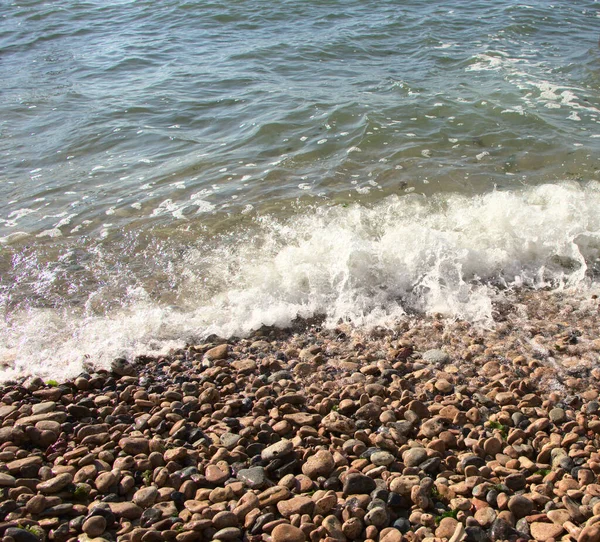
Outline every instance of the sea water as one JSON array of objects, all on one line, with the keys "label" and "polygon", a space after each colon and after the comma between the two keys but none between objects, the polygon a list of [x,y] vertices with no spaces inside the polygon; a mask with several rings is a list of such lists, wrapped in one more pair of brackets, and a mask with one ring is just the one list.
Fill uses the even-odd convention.
[{"label": "sea water", "polygon": [[297,317],[324,316],[326,326],[346,321],[358,326],[389,325],[404,314],[435,313],[493,326],[493,301],[508,287],[595,289],[600,259],[600,3],[591,1],[523,2],[256,0],[219,2],[106,0],[48,2],[29,0],[0,6],[0,308],[0,357],[3,378],[29,374],[71,376],[80,371],[84,360],[106,367],[114,357],[160,352],[210,335],[241,336],[263,325],[286,326]]}]

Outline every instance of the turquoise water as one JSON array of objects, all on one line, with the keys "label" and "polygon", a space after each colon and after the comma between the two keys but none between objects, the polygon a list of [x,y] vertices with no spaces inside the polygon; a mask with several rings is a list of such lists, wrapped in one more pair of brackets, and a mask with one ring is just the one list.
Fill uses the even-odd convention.
[{"label": "turquoise water", "polygon": [[433,311],[489,323],[498,285],[590,285],[594,280],[600,248],[598,218],[600,163],[600,4],[596,2],[470,2],[332,1],[272,2],[253,0],[216,3],[169,1],[3,3],[0,30],[0,291],[4,317],[0,332],[6,375],[48,370],[75,373],[85,355],[102,365],[115,356],[162,349],[212,333],[242,334],[265,323],[284,325],[296,316],[323,313],[333,322],[347,318],[359,325],[388,322],[407,310]]}]

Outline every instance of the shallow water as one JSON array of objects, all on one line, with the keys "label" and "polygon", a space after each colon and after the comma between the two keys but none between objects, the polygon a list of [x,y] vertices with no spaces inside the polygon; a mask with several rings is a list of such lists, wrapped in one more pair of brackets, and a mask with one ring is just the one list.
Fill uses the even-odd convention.
[{"label": "shallow water", "polygon": [[298,316],[324,313],[331,324],[346,318],[359,325],[385,324],[406,311],[438,312],[491,325],[491,302],[501,289],[517,285],[592,288],[599,254],[600,96],[599,4],[595,2],[517,3],[398,2],[270,2],[255,0],[225,3],[161,2],[22,2],[2,7],[0,82],[0,263],[3,318],[0,331],[5,374],[76,374],[84,357],[103,365],[116,356],[159,350],[213,333],[242,334],[263,324],[285,325]]}]

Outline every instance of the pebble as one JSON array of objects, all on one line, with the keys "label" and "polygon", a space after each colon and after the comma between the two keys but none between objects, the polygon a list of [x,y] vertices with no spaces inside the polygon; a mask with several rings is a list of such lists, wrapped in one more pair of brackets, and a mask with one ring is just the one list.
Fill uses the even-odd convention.
[{"label": "pebble", "polygon": [[133,456],[144,453],[148,453],[149,449],[149,443],[147,439],[143,438],[124,438],[119,441],[118,445],[125,453]]},{"label": "pebble", "polygon": [[4,535],[4,540],[8,538],[10,540],[17,542],[40,542],[40,539],[36,535],[29,531],[25,529],[10,527],[5,530]]},{"label": "pebble", "polygon": [[277,503],[277,508],[283,517],[289,518],[291,516],[295,514],[311,514],[314,508],[314,501],[308,496],[299,495],[288,500],[282,500]]},{"label": "pebble", "polygon": [[227,358],[229,349],[229,344],[221,344],[210,349],[206,351],[205,355],[204,355],[207,360],[212,361],[222,360]]},{"label": "pebble", "polygon": [[106,518],[99,515],[95,515],[85,520],[82,527],[83,532],[90,537],[96,537],[102,535],[106,529],[107,525]]},{"label": "pebble", "polygon": [[5,488],[5,487],[12,488],[10,487],[15,487],[16,483],[16,479],[15,477],[5,473],[0,473],[0,487]]},{"label": "pebble", "polygon": [[589,525],[583,528],[580,533],[578,539],[577,537],[577,542],[600,542],[600,524],[596,523],[595,524]]},{"label": "pebble", "polygon": [[426,460],[428,456],[427,452],[424,448],[416,447],[415,448],[411,448],[405,451],[402,456],[403,461],[407,467],[412,467],[420,465],[424,461]]},{"label": "pebble", "polygon": [[450,356],[445,352],[441,350],[437,349],[430,349],[423,353],[422,357],[426,362],[437,365],[441,366],[446,364],[450,362]]},{"label": "pebble", "polygon": [[395,461],[395,457],[391,453],[384,451],[377,451],[370,456],[371,463],[377,466],[389,466]]},{"label": "pebble", "polygon": [[534,503],[528,498],[521,495],[516,495],[511,497],[508,501],[508,508],[511,512],[517,519],[530,515],[534,507]]},{"label": "pebble", "polygon": [[[587,357],[600,353],[600,315],[573,314],[565,309],[559,322],[537,316],[524,342],[521,329],[510,317],[491,331],[423,316],[396,330],[374,329],[369,336],[340,324],[336,330],[316,326],[302,332],[264,328],[248,338],[223,343],[218,338],[139,363],[116,359],[108,371],[92,369],[53,389],[39,379],[0,386],[0,486],[5,494],[0,506],[6,532],[15,532],[16,538],[33,535],[17,525],[40,526],[46,540],[61,542],[101,540],[136,542],[182,542],[206,539],[255,542],[267,536],[275,542],[311,540],[389,542],[442,539],[448,542],[564,538],[586,542],[600,541],[600,483],[600,452],[597,448],[600,372],[593,367],[581,378],[573,368],[562,374],[560,368],[585,358],[576,349],[585,344]],[[543,345],[556,359],[551,365],[532,344]],[[560,347],[569,328],[581,341]],[[561,389],[545,389],[545,382],[562,381]],[[536,305],[530,315],[543,315],[547,305]],[[512,292],[524,307],[532,300]],[[548,302],[550,293],[537,292]],[[441,517],[451,510],[457,517]]]},{"label": "pebble", "polygon": [[345,536],[342,530],[342,524],[339,520],[335,515],[327,515],[323,520],[321,524],[324,529],[326,530],[330,537],[334,538],[336,540],[345,540]]},{"label": "pebble", "polygon": [[333,456],[329,451],[324,450],[320,450],[314,455],[309,457],[303,465],[302,468],[302,472],[311,479],[315,479],[321,476],[328,477],[333,471],[335,467],[335,462]]},{"label": "pebble", "polygon": [[537,541],[546,541],[550,539],[557,539],[564,531],[563,526],[552,523],[532,522],[530,528],[531,536]]},{"label": "pebble", "polygon": [[150,487],[141,488],[134,494],[132,498],[132,502],[142,508],[147,508],[153,505],[156,501],[159,495],[158,488],[154,486],[148,486]]},{"label": "pebble", "polygon": [[382,542],[402,542],[402,532],[395,528],[392,527],[381,530],[379,541]]},{"label": "pebble", "polygon": [[294,447],[293,443],[288,440],[284,439],[264,449],[261,454],[261,458],[266,461],[270,461],[276,458],[288,455],[293,451]]},{"label": "pebble", "polygon": [[439,523],[439,525],[435,531],[436,537],[450,539],[454,533],[458,524],[457,520],[451,517],[443,517]]},{"label": "pebble", "polygon": [[375,481],[371,478],[365,475],[358,473],[352,473],[347,475],[343,485],[343,491],[344,495],[367,494],[371,493],[376,487]]},{"label": "pebble", "polygon": [[238,480],[243,481],[245,485],[251,489],[259,489],[263,487],[267,483],[267,479],[265,471],[263,467],[254,467],[247,469],[242,469],[238,472],[237,477]]},{"label": "pebble", "polygon": [[213,536],[215,540],[235,540],[239,538],[241,534],[241,530],[236,527],[226,527],[215,532]]},{"label": "pebble", "polygon": [[44,494],[48,494],[57,493],[72,483],[73,477],[70,473],[66,472],[53,477],[44,482],[37,484],[37,490]]},{"label": "pebble", "polygon": [[292,525],[288,524],[280,524],[275,527],[272,532],[271,535],[272,542],[305,542],[306,538],[302,530]]}]

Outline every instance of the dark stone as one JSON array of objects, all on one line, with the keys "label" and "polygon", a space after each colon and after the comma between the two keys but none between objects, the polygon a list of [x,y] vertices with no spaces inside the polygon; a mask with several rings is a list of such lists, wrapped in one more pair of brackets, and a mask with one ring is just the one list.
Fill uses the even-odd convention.
[{"label": "dark stone", "polygon": [[258,517],[255,521],[250,531],[251,535],[257,535],[262,534],[264,525],[275,519],[275,515],[272,513],[267,513]]},{"label": "dark stone", "polygon": [[73,510],[73,505],[70,503],[65,503],[63,504],[57,505],[46,509],[40,513],[40,517],[57,517],[64,516],[70,514]]},{"label": "dark stone", "polygon": [[285,464],[279,468],[274,471],[274,474],[276,478],[280,479],[289,474],[295,474],[300,468],[300,463],[296,458],[290,462]]},{"label": "dark stone", "polygon": [[16,528],[7,528],[4,534],[5,537],[11,537],[16,542],[40,542],[40,538],[39,538],[31,532],[24,529]]},{"label": "dark stone", "polygon": [[409,435],[413,429],[413,424],[407,420],[395,422],[388,424],[388,427],[395,429],[400,435],[405,436]]},{"label": "dark stone", "polygon": [[253,405],[253,401],[252,399],[247,397],[248,398],[243,399],[241,407],[241,411],[242,413],[246,413],[252,410]]},{"label": "dark stone", "polygon": [[80,515],[82,516],[77,516],[77,517],[70,520],[69,524],[70,528],[78,532],[82,530],[83,523],[85,522],[86,518],[86,516]]},{"label": "dark stone", "polygon": [[53,529],[51,534],[53,542],[66,542],[70,537],[70,527],[69,523],[64,523],[55,529]]},{"label": "dark stone", "polygon": [[511,417],[513,421],[513,424],[518,427],[523,421],[527,419],[524,415],[523,413],[519,412],[514,412]]},{"label": "dark stone", "polygon": [[177,473],[183,482],[184,481],[192,478],[192,476],[198,474],[198,469],[195,467],[191,466],[180,470],[181,471],[177,471]]},{"label": "dark stone", "polygon": [[553,466],[557,466],[567,471],[571,471],[575,465],[573,459],[566,455],[564,455],[559,458],[558,457],[557,464]]},{"label": "dark stone", "polygon": [[185,495],[182,492],[178,491],[174,491],[171,495],[171,499],[177,507],[182,508],[186,499]]},{"label": "dark stone", "polygon": [[326,479],[324,483],[323,484],[323,489],[327,490],[340,491],[342,490],[342,482],[336,477],[331,477],[327,479]]},{"label": "dark stone", "polygon": [[406,518],[399,518],[393,523],[393,527],[397,529],[403,534],[405,534],[410,530],[411,526],[410,521]]},{"label": "dark stone", "polygon": [[242,481],[245,485],[251,489],[258,489],[263,487],[267,481],[264,468],[259,466],[247,469],[243,469],[238,472],[237,476],[238,480]]},{"label": "dark stone", "polygon": [[530,537],[530,529],[529,524],[526,518],[522,518],[517,521],[516,525],[516,529],[519,533],[522,536],[528,538]]},{"label": "dark stone", "polygon": [[19,507],[18,506],[15,500],[7,500],[1,503],[0,504],[0,519],[1,517],[4,521],[5,516]]},{"label": "dark stone", "polygon": [[189,431],[188,438],[189,442],[193,444],[200,442],[207,444],[212,442],[203,431],[199,428],[193,428]]},{"label": "dark stone", "polygon": [[499,493],[496,489],[492,489],[487,493],[486,497],[486,501],[491,507],[495,508],[497,505],[497,498],[499,494]]},{"label": "dark stone", "polygon": [[489,531],[490,536],[493,541],[502,540],[507,540],[515,534],[515,530],[511,527],[509,523],[501,519],[496,519],[492,525]]},{"label": "dark stone", "polygon": [[140,518],[140,526],[144,528],[149,527],[159,521],[162,517],[162,513],[160,510],[153,508],[149,508],[143,512]]},{"label": "dark stone", "polygon": [[383,488],[377,487],[370,495],[373,500],[378,499],[382,501],[386,501],[389,497],[390,492],[387,489]]},{"label": "dark stone", "polygon": [[345,501],[346,502],[345,507],[349,510],[354,513],[359,510],[363,510],[362,509],[361,503],[359,499],[355,497],[353,497]]},{"label": "dark stone", "polygon": [[473,455],[463,459],[460,464],[464,473],[465,468],[472,465],[478,468],[485,466],[485,460],[478,456]]},{"label": "dark stone", "polygon": [[389,507],[396,508],[405,507],[406,503],[404,498],[400,495],[396,493],[392,492],[390,492],[388,496],[387,503]]},{"label": "dark stone", "polygon": [[382,451],[380,448],[374,447],[368,447],[360,456],[361,459],[366,459],[370,460],[371,457],[374,453]]},{"label": "dark stone", "polygon": [[392,380],[393,376],[401,376],[401,375],[400,371],[393,369],[385,369],[381,372],[381,376],[386,382],[390,382]]},{"label": "dark stone", "polygon": [[355,494],[370,494],[376,487],[375,481],[371,478],[365,475],[358,473],[351,473],[346,478],[343,488],[343,492],[345,496]]},{"label": "dark stone", "polygon": [[222,421],[228,425],[232,430],[237,431],[241,430],[241,425],[238,419],[230,417],[225,417]]},{"label": "dark stone", "polygon": [[425,472],[431,474],[437,473],[441,464],[441,460],[437,456],[432,458],[428,459],[419,465],[420,469]]},{"label": "dark stone", "polygon": [[107,523],[107,528],[111,528],[114,524],[116,520],[115,516],[112,512],[107,504],[102,504],[102,503],[93,507],[83,521],[93,516],[100,516],[104,517]]},{"label": "dark stone", "polygon": [[369,504],[367,506],[367,510],[369,511],[375,508],[383,508],[384,510],[387,508],[387,504],[384,500],[376,498],[373,498]]},{"label": "dark stone", "polygon": [[[271,442],[271,433],[267,431],[263,430],[262,430],[257,433],[256,438],[259,443],[264,443],[262,444],[269,445]],[[265,448],[267,447],[266,445]]]},{"label": "dark stone", "polygon": [[77,419],[89,417],[91,416],[91,410],[87,407],[80,404],[69,404],[66,409],[68,413],[72,416]]},{"label": "dark stone", "polygon": [[490,538],[481,527],[477,526],[470,526],[465,528],[466,538],[465,538],[466,542],[489,542]]},{"label": "dark stone", "polygon": [[507,487],[514,491],[517,491],[525,488],[526,484],[526,478],[523,474],[517,473],[519,474],[511,474],[505,478],[505,483]]},{"label": "dark stone", "polygon": [[370,428],[371,424],[368,420],[360,419],[358,420],[357,420],[355,425],[357,430],[365,430]]}]

